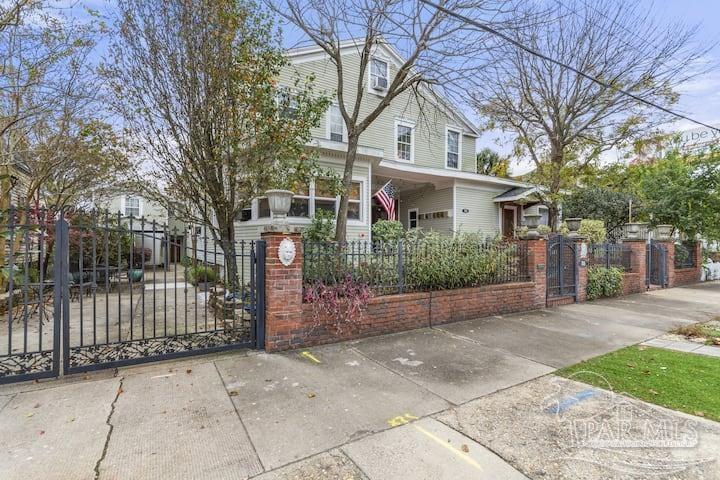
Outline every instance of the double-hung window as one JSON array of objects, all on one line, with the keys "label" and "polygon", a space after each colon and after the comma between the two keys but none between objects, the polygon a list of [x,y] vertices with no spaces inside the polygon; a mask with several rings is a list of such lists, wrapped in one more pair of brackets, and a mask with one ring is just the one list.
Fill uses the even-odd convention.
[{"label": "double-hung window", "polygon": [[127,217],[140,217],[140,198],[131,196],[126,196],[124,202],[124,215]]},{"label": "double-hung window", "polygon": [[362,207],[361,198],[362,182],[352,182],[350,188],[348,203],[348,209],[347,218],[350,220],[362,220]]},{"label": "double-hung window", "polygon": [[310,193],[309,185],[299,182],[291,189],[295,193],[292,199],[290,209],[288,215],[292,217],[309,217]]},{"label": "double-hung window", "polygon": [[314,208],[315,212],[324,211],[329,212],[334,216],[336,213],[336,196],[332,191],[330,183],[328,181],[321,179],[317,179],[315,182]]},{"label": "double-hung window", "polygon": [[342,142],[344,141],[344,131],[345,129],[344,120],[341,113],[339,105],[331,105],[327,115],[329,139],[333,141]]},{"label": "double-hung window", "polygon": [[277,102],[279,114],[283,118],[293,119],[297,118],[299,106],[298,108],[297,96],[287,89],[281,89],[277,95]]},{"label": "double-hung window", "polygon": [[414,129],[412,125],[401,123],[396,123],[396,159],[402,161],[409,162],[413,162],[413,153]]},{"label": "double-hung window", "polygon": [[373,57],[370,62],[370,87],[372,91],[376,91],[383,92],[387,90],[389,84],[388,65],[386,61]]},{"label": "double-hung window", "polygon": [[460,149],[460,132],[455,130],[448,129],[446,132],[446,168],[457,169],[459,168]]},{"label": "double-hung window", "polygon": [[[315,179],[313,188],[305,184],[296,184],[293,188],[294,194],[288,216],[298,218],[309,218],[312,212],[317,213],[321,211],[329,212],[333,216],[337,215],[338,201],[339,197],[334,193],[329,181],[321,179]],[[352,220],[362,221],[362,181],[353,181],[349,190],[348,210],[347,219]],[[267,197],[259,197],[257,201],[257,219],[270,218],[271,214]]]}]

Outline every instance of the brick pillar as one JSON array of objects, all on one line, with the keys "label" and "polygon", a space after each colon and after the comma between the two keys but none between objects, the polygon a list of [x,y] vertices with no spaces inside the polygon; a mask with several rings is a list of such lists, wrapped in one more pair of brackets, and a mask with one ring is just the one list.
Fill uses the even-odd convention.
[{"label": "brick pillar", "polygon": [[547,261],[547,245],[545,239],[541,238],[540,239],[522,240],[526,245],[528,250],[528,270],[529,278],[535,285],[535,291],[534,295],[533,308],[544,308],[546,304]]},{"label": "brick pillar", "polygon": [[[302,244],[299,233],[287,233],[272,231],[268,231],[261,234],[262,239],[267,242],[265,275],[265,301],[266,305],[265,326],[265,351],[276,351],[291,348],[303,340],[302,335],[297,333],[302,331],[302,267],[303,261]],[[280,243],[287,238],[292,240],[295,245],[296,254],[292,263],[288,266],[283,265],[278,256]]]},{"label": "brick pillar", "polygon": [[588,258],[589,254],[588,249],[588,241],[584,238],[580,237],[575,240],[575,245],[577,254],[578,276],[578,283],[576,287],[577,295],[577,302],[585,302],[587,298],[588,268]]},{"label": "brick pillar", "polygon": [[647,244],[645,240],[628,239],[624,239],[622,244],[628,246],[631,251],[631,266],[630,275],[624,275],[624,282],[628,282],[632,281],[632,285],[624,285],[623,290],[625,294],[635,293],[639,293],[646,290],[646,273],[647,263],[646,265]]}]

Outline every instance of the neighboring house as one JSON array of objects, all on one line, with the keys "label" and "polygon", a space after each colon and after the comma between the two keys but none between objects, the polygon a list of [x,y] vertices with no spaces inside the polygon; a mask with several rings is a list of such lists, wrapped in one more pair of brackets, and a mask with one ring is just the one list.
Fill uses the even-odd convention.
[{"label": "neighboring house", "polygon": [[185,224],[174,216],[172,212],[156,202],[132,193],[123,193],[112,198],[102,207],[106,209],[112,214],[119,214],[124,225],[134,231],[135,245],[151,249],[152,253],[150,264],[161,265],[165,263],[166,255],[168,263],[175,263],[180,261],[182,257],[182,248],[187,233]]},{"label": "neighboring house", "polygon": [[[480,131],[449,101],[427,98],[420,109],[411,91],[397,97],[361,136],[351,187],[347,239],[370,238],[372,224],[387,216],[372,195],[390,180],[396,191],[396,211],[405,228],[419,228],[449,234],[462,231],[478,232],[490,236],[512,234],[521,221],[524,208],[537,203],[532,197],[534,186],[523,182],[476,173],[476,140]],[[319,126],[312,131],[313,139],[308,147],[318,152],[320,164],[342,172],[347,144],[347,134],[336,102],[331,106]],[[308,47],[289,51],[290,64],[282,73],[280,83],[290,86],[295,71],[304,76],[314,74],[317,90],[331,92],[336,89],[335,67],[319,47]],[[381,101],[385,93],[384,85],[389,85],[403,60],[391,45],[379,44],[373,53],[369,72],[364,81],[364,93],[361,115],[367,113]],[[289,218],[291,225],[301,226],[309,224],[315,212],[321,210],[337,211],[339,198],[326,192],[320,179],[296,192]],[[264,226],[271,222],[267,199],[260,198],[253,201],[236,225],[236,239],[257,239]],[[343,43],[345,68],[353,72],[359,68],[359,52],[353,40]],[[344,91],[353,92],[357,87],[353,75],[349,75]]]}]

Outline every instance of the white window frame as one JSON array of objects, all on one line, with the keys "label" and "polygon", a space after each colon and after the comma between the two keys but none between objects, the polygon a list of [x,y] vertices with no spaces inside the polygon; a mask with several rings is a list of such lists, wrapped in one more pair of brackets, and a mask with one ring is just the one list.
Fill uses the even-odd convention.
[{"label": "white window frame", "polygon": [[[458,127],[452,126],[446,126],[445,131],[445,168],[452,170],[462,170],[462,129]],[[457,133],[458,137],[457,160],[457,167],[452,167],[448,165],[448,154],[450,153],[448,148],[449,140],[449,133],[451,132]]]},{"label": "white window frame", "polygon": [[[360,219],[347,219],[348,225],[357,226],[363,226],[367,225],[368,213],[369,211],[367,206],[369,195],[368,187],[369,183],[365,177],[359,176],[353,176],[352,182],[359,183],[360,199],[352,202],[360,204]],[[309,224],[314,216],[316,211],[316,187],[314,179],[309,186],[309,197],[301,196],[309,199],[308,217],[298,217],[288,216],[292,223],[297,224]],[[259,217],[259,200],[267,197],[262,196],[252,200],[251,207],[251,220],[242,223],[246,225],[251,222],[262,224],[272,222],[272,211],[269,217]],[[334,214],[337,216],[340,201],[340,197],[338,194],[335,198],[335,209]],[[330,199],[330,197],[321,197],[324,199]]]},{"label": "white window frame", "polygon": [[[419,209],[417,208],[412,208],[408,209],[408,230],[411,229],[417,229],[419,226]],[[416,215],[415,222],[416,222],[415,227],[411,227],[411,220],[412,222],[410,215],[413,211]]]},{"label": "white window frame", "polygon": [[138,215],[132,218],[143,218],[143,202],[141,197],[134,195],[122,195],[122,213],[124,217],[130,217],[130,215],[127,215],[128,199],[130,198],[138,200]]},{"label": "white window frame", "polygon": [[342,138],[341,142],[346,143],[347,141],[347,130],[344,119],[339,109],[339,104],[334,103],[330,105],[326,114],[326,138],[332,141],[336,141],[331,139],[331,112],[333,108],[337,108],[339,113],[342,124]]},{"label": "white window frame", "polygon": [[[401,119],[395,121],[393,142],[394,140],[394,153],[396,162],[409,163],[415,163],[415,142],[416,138],[415,131],[415,123],[411,121]],[[398,142],[398,131],[400,126],[411,128],[410,156],[410,160],[401,159],[399,155]]]},{"label": "white window frame", "polygon": [[[390,60],[380,55],[371,55],[370,60],[368,63],[368,92],[380,96],[384,96],[387,92],[390,85]],[[385,76],[387,83],[387,87],[383,90],[377,90],[372,87],[372,81],[373,77],[372,68],[372,64],[373,60],[377,60],[385,63],[386,71]]]}]

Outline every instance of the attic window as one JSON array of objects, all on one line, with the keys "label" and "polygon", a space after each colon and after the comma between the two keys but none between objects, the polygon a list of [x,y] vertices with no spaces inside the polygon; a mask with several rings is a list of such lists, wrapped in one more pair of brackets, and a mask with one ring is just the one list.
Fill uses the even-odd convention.
[{"label": "attic window", "polygon": [[383,92],[387,90],[389,84],[388,77],[388,64],[386,61],[373,57],[370,62],[370,88],[375,91]]}]

